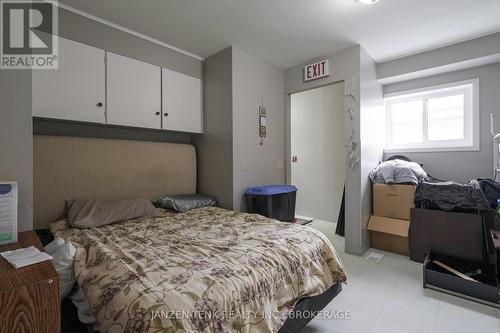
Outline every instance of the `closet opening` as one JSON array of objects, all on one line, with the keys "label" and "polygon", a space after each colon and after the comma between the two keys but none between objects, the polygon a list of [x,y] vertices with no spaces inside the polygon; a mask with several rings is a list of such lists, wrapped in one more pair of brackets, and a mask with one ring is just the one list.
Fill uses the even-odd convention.
[{"label": "closet opening", "polygon": [[296,185],[298,189],[296,203],[296,217],[298,223],[307,224],[313,221],[337,223],[342,215],[342,203],[346,176],[345,149],[345,120],[344,81],[297,93],[291,95],[291,143],[290,150],[291,156],[289,167],[291,184]]}]

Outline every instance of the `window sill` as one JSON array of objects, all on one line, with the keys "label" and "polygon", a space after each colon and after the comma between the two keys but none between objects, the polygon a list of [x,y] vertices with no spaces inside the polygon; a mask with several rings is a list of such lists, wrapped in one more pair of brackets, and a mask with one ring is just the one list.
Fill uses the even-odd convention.
[{"label": "window sill", "polygon": [[432,147],[410,148],[388,148],[384,149],[384,153],[389,153],[393,154],[400,153],[415,153],[438,152],[469,152],[480,151],[480,146],[468,146],[466,147]]}]

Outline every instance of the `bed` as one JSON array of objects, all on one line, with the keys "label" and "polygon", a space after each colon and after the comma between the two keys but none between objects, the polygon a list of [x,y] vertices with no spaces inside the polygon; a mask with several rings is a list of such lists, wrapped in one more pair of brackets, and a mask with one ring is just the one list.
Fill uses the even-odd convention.
[{"label": "bed", "polygon": [[236,213],[231,211],[211,207],[195,209],[183,214],[166,212],[164,217],[131,221],[89,229],[66,229],[66,220],[52,226],[55,235],[71,241],[78,248],[74,266],[78,282],[88,299],[104,332],[147,332],[184,330],[188,332],[230,332],[252,331],[257,332],[276,332],[283,324],[289,313],[300,299],[321,294],[334,285],[346,279],[341,263],[329,242],[321,233],[309,228],[275,221],[256,215]]},{"label": "bed", "polygon": [[[152,198],[163,193],[193,193],[196,189],[196,160],[193,146],[161,143],[156,144],[110,140],[35,136],[34,144],[35,227],[40,228],[49,225],[54,235],[71,241],[77,248],[74,267],[78,282],[97,318],[102,332],[299,332],[312,317],[300,318],[291,315],[292,311],[319,311],[338,294],[346,278],[342,264],[333,247],[323,234],[308,227],[280,222],[257,215],[239,213],[214,207],[194,209],[182,214],[164,210],[161,217],[133,220],[92,229],[71,229],[64,217],[64,201],[78,197],[121,199],[133,197],[129,193],[140,191],[142,197]],[[89,172],[86,167],[95,159],[100,160],[99,167]],[[123,167],[117,169],[117,162]]]}]

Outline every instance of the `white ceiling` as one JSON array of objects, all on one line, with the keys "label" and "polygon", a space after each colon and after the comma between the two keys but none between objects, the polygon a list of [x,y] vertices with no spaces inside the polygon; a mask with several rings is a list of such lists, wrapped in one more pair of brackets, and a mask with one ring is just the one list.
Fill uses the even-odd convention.
[{"label": "white ceiling", "polygon": [[318,57],[345,49],[358,44],[362,45],[375,60],[379,62],[454,43],[500,31],[500,0],[383,0],[372,6],[363,5],[353,0],[59,0],[62,3],[200,56],[207,57],[228,46],[232,45],[262,58],[282,68],[287,68]]}]

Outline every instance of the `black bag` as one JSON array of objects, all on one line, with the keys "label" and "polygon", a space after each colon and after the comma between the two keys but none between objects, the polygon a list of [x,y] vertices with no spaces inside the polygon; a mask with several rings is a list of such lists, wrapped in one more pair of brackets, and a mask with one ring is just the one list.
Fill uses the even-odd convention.
[{"label": "black bag", "polygon": [[491,207],[491,208],[496,209],[497,207],[497,199],[500,199],[500,183],[494,181],[489,179],[478,179],[478,181],[482,191],[486,197]]}]

